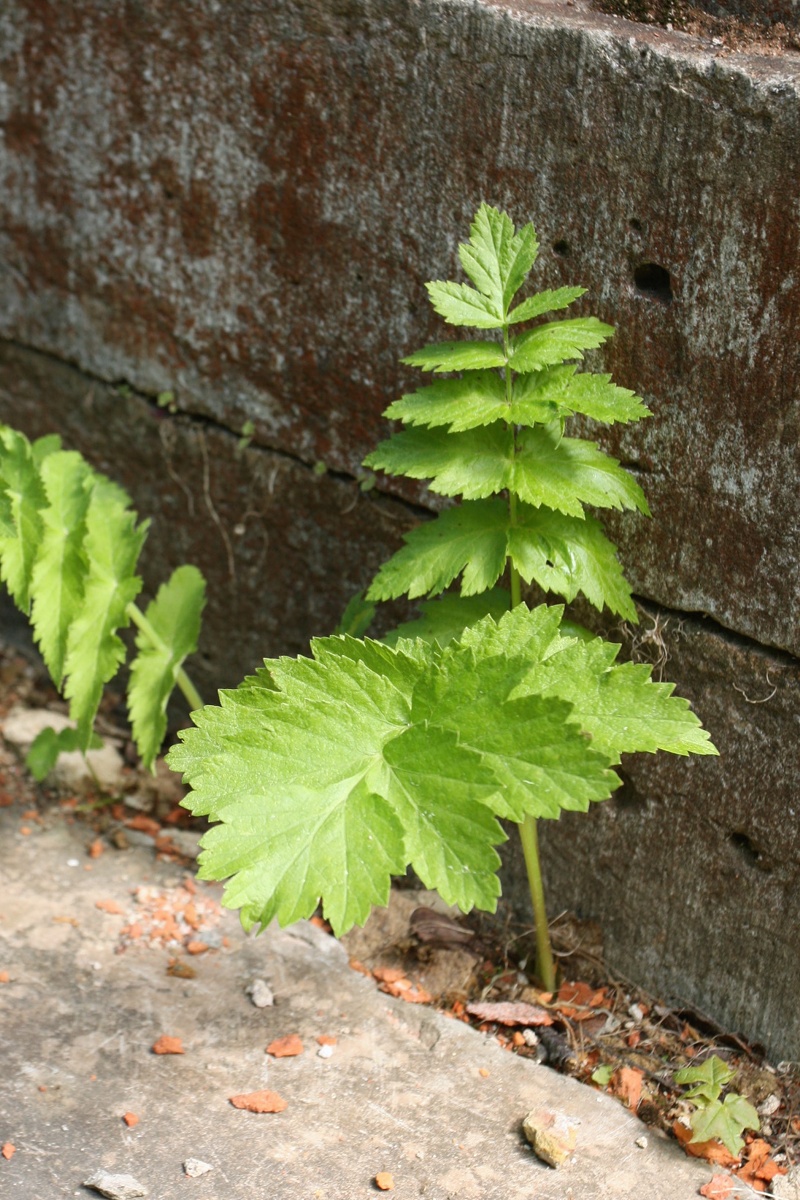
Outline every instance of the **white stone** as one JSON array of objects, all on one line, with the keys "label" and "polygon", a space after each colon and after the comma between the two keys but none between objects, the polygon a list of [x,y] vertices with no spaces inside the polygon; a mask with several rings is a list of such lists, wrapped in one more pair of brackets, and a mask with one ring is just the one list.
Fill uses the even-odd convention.
[{"label": "white stone", "polygon": [[206,1174],[213,1169],[212,1165],[195,1158],[189,1158],[184,1161],[183,1167],[185,1174],[189,1177],[195,1178]]},{"label": "white stone", "polygon": [[274,1005],[274,995],[271,988],[265,980],[261,979],[255,979],[249,984],[245,990],[254,1006],[261,1008]]}]

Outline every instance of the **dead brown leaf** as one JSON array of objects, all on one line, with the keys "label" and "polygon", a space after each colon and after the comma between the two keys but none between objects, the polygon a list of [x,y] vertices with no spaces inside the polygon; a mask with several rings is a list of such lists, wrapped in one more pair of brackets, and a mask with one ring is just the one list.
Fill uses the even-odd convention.
[{"label": "dead brown leaf", "polygon": [[483,1021],[489,1021],[511,1026],[544,1026],[553,1024],[553,1017],[542,1007],[521,1001],[517,1002],[491,1002],[472,1004],[466,1006],[467,1013]]},{"label": "dead brown leaf", "polygon": [[740,1160],[731,1155],[722,1143],[715,1140],[703,1142],[692,1142],[692,1130],[677,1121],[673,1124],[673,1132],[687,1153],[691,1156],[705,1159],[710,1162],[718,1165],[728,1167],[737,1166]]}]

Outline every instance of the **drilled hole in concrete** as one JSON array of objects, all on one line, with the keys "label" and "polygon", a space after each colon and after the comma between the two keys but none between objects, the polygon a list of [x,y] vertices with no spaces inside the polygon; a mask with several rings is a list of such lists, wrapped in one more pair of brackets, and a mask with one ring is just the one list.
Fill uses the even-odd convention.
[{"label": "drilled hole in concrete", "polygon": [[638,234],[642,233],[642,225],[641,221],[635,218],[631,218],[628,223],[630,229],[634,232]]},{"label": "drilled hole in concrete", "polygon": [[773,869],[762,853],[747,834],[740,831],[736,831],[729,834],[728,841],[748,866],[769,874]]},{"label": "drilled hole in concrete", "polygon": [[665,304],[672,303],[673,293],[669,272],[663,267],[654,263],[642,263],[634,269],[634,284],[638,291],[649,298],[653,299]]},{"label": "drilled hole in concrete", "polygon": [[560,239],[554,243],[552,249],[558,255],[562,257],[568,257],[571,251],[570,244],[564,239]]}]

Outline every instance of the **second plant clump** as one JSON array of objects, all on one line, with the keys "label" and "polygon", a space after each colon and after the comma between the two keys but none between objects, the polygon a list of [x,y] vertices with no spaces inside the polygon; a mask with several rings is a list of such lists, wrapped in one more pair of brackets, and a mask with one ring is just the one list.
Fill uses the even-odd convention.
[{"label": "second plant clump", "polygon": [[564,422],[575,413],[601,422],[634,421],[649,414],[640,399],[602,375],[576,371],[575,361],[610,337],[612,328],[591,317],[543,322],[514,335],[511,329],[568,306],[584,289],[560,288],[513,303],[535,260],[538,246],[531,224],[516,232],[508,216],[482,204],[459,256],[471,283],[429,283],[434,308],[451,324],[496,331],[495,339],[429,345],[404,361],[434,372],[463,372],[396,401],[386,413],[410,426],[369,455],[367,466],[431,482],[431,490],[463,500],[408,535],[406,546],[378,573],[370,598],[436,596],[461,575],[461,594],[427,603],[422,621],[400,629],[390,644],[344,635],[313,640],[310,658],[269,660],[235,690],[220,692],[220,705],[200,709],[167,760],[192,786],[185,805],[216,824],[203,838],[202,877],[227,880],[225,903],[240,908],[244,926],[309,917],[320,903],[336,934],[365,921],[372,906],[387,903],[391,876],[412,867],[425,885],[459,908],[494,910],[500,893],[498,844],[505,839],[500,818],[520,828],[536,918],[538,971],[545,988],[554,983],[535,822],[606,799],[621,782],[614,769],[625,752],[666,750],[680,755],[717,753],[686,701],[673,695],[673,685],[653,682],[649,666],[616,662],[619,647],[562,623],[563,607],[523,604],[521,582],[533,582],[570,600],[580,592],[593,604],[635,621],[636,611],[612,545],[585,506],[648,509],[643,493],[632,477],[592,442],[564,436]]}]

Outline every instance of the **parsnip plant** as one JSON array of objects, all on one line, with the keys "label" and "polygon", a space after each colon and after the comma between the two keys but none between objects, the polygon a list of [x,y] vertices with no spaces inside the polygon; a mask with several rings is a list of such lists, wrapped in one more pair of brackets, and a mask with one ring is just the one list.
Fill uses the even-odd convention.
[{"label": "parsnip plant", "polygon": [[[403,361],[436,372],[463,372],[396,401],[386,413],[412,427],[379,446],[365,465],[414,478],[432,478],[431,489],[463,501],[408,535],[406,546],[381,570],[370,592],[371,599],[439,594],[461,574],[461,594],[428,604],[423,639],[400,636],[390,645],[345,634],[312,641],[311,658],[273,660],[198,714],[168,759],[192,787],[185,805],[216,823],[203,839],[201,876],[227,880],[226,903],[240,908],[244,927],[310,916],[319,902],[337,934],[366,919],[372,905],[387,903],[391,876],[412,866],[426,887],[437,888],[448,904],[494,910],[500,890],[496,847],[504,838],[499,817],[520,825],[536,919],[540,977],[549,988],[554,980],[534,822],[607,798],[621,782],[613,768],[631,751],[716,754],[687,702],[672,695],[673,684],[653,683],[649,666],[616,663],[619,647],[596,638],[569,636],[561,606],[527,608],[521,601],[521,579],[571,599],[581,592],[594,604],[635,621],[636,611],[612,545],[585,506],[648,509],[636,480],[592,443],[564,436],[564,423],[574,412],[604,422],[637,420],[648,413],[641,400],[603,375],[577,372],[574,362],[613,332],[593,317],[542,323],[512,336],[512,328],[568,306],[584,290],[564,287],[511,304],[535,261],[537,246],[532,225],[516,233],[508,217],[483,205],[460,259],[472,283],[430,283],[433,305],[450,323],[497,331],[495,339],[430,345]],[[495,586],[505,573],[508,590]]]},{"label": "parsnip plant", "polygon": [[90,467],[78,452],[62,450],[58,437],[47,437],[31,443],[22,433],[0,425],[0,575],[17,606],[31,618],[35,639],[55,685],[65,693],[76,728],[61,731],[43,730],[30,750],[29,764],[39,778],[43,778],[62,750],[88,750],[94,741],[93,726],[104,689],[126,659],[126,648],[117,633],[132,622],[137,626],[136,653],[129,670],[128,703],[134,740],[145,764],[151,768],[165,735],[167,702],[176,684],[194,709],[203,703],[183,668],[184,659],[196,649],[205,589],[202,574],[192,566],[179,567],[143,612],[134,602],[143,585],[134,570],[147,533],[148,522],[139,523],[124,490]]}]

